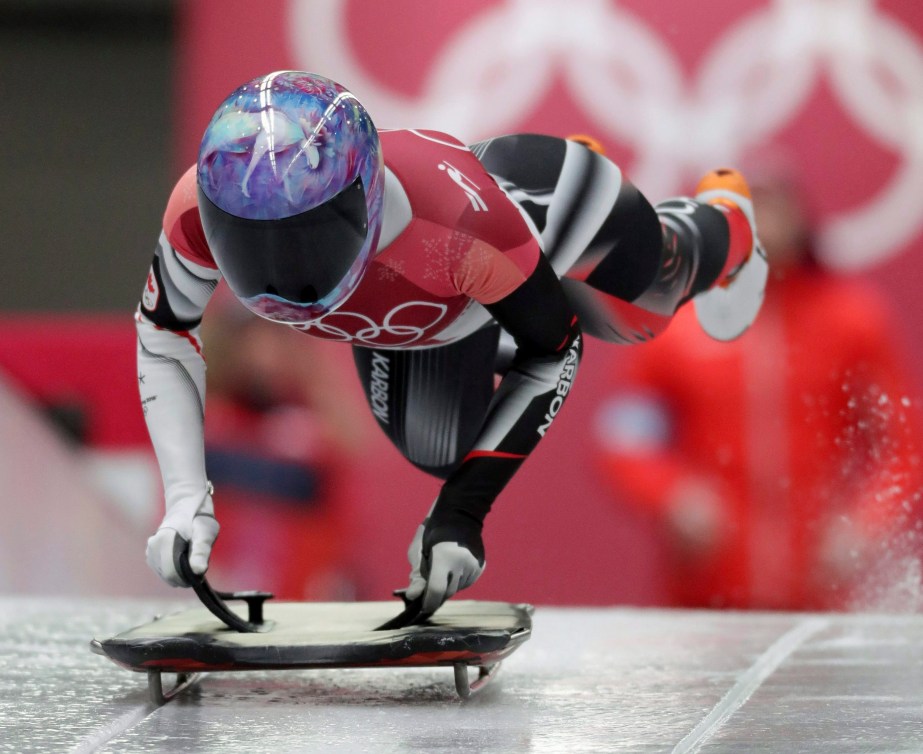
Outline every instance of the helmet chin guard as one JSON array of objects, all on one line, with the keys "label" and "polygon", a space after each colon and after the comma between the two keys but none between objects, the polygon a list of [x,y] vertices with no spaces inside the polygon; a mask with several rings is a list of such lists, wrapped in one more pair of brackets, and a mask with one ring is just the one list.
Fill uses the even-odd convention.
[{"label": "helmet chin guard", "polygon": [[383,163],[377,131],[365,110],[353,95],[336,82],[307,72],[281,71],[250,81],[231,93],[216,111],[202,139],[197,165],[198,202],[205,235],[217,265],[233,293],[254,313],[274,321],[295,324],[311,321],[338,307],[357,287],[374,254],[382,223]]}]

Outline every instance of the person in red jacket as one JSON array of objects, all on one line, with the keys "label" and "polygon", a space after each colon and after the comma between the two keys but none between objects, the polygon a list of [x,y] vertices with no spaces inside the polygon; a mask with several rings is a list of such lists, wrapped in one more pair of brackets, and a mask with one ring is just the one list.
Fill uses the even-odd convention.
[{"label": "person in red jacket", "polygon": [[669,602],[677,606],[783,609],[828,609],[850,607],[870,563],[919,497],[921,446],[911,387],[894,336],[890,313],[882,297],[870,285],[829,275],[814,260],[805,206],[791,180],[778,172],[753,186],[758,226],[773,269],[762,310],[752,329],[735,342],[721,347],[704,337],[688,313],[680,312],[668,332],[650,346],[622,356],[615,394],[599,412],[600,466],[611,489],[655,515],[664,533]]},{"label": "person in red jacket", "polygon": [[244,306],[257,315],[315,337],[349,343],[376,422],[409,462],[445,482],[410,547],[411,580],[405,596],[424,616],[479,577],[486,563],[481,528],[495,499],[550,427],[570,391],[581,357],[583,332],[616,343],[643,343],[663,330],[681,305],[692,300],[701,326],[717,338],[733,338],[748,326],[759,310],[767,267],[756,233],[749,190],[741,174],[726,168],[705,175],[694,198],[673,199],[652,207],[610,160],[575,141],[534,134],[513,134],[467,146],[448,134],[417,130],[379,131],[354,95],[336,82],[307,72],[283,71],[256,78],[233,91],[218,108],[203,137],[197,163],[180,179],[169,200],[159,244],[137,314],[139,382],[144,413],[164,479],[167,513],[148,543],[147,562],[169,584],[185,586],[176,558],[188,548],[193,572],[204,573],[218,528],[202,446],[205,375],[198,323],[220,278]]}]

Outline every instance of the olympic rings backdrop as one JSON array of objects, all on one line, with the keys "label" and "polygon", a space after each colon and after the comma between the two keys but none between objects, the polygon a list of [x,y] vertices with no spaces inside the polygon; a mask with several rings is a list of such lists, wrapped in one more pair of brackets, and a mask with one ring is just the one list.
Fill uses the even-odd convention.
[{"label": "olympic rings backdrop", "polygon": [[[923,6],[919,0],[670,0],[428,0],[199,0],[179,4],[181,44],[177,69],[176,173],[194,161],[200,136],[216,105],[239,83],[275,69],[309,69],[341,81],[361,98],[380,127],[439,128],[468,141],[512,131],[531,130],[561,135],[582,131],[596,136],[637,185],[654,201],[688,191],[703,169],[749,159],[763,151],[782,148],[796,160],[819,222],[821,261],[845,272],[872,276],[889,291],[909,337],[923,330],[923,308],[918,291],[923,279]],[[496,506],[487,535],[489,574],[475,596],[526,600],[538,592],[544,602],[605,602],[615,581],[624,599],[645,601],[645,560],[636,521],[621,521],[581,460],[594,389],[606,380],[594,367],[592,347],[573,399],[544,445]],[[376,568],[367,585],[379,598],[406,579],[402,551],[438,487],[401,463],[382,441],[356,475],[369,481],[358,505],[357,545]],[[923,373],[923,357],[914,356],[919,372]]]}]

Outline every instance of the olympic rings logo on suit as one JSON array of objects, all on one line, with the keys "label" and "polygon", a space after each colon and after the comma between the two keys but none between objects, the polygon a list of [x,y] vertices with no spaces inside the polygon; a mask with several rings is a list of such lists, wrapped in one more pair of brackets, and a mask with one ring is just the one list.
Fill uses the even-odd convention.
[{"label": "olympic rings logo on suit", "polygon": [[559,0],[505,0],[489,7],[457,29],[431,68],[419,98],[385,87],[351,55],[346,26],[348,0],[290,0],[287,26],[297,65],[348,83],[380,122],[430,127],[450,131],[470,141],[512,130],[534,110],[557,76],[601,134],[632,147],[637,161],[630,169],[634,182],[654,197],[670,196],[682,188],[690,175],[739,158],[786,128],[808,103],[823,75],[845,112],[869,139],[901,159],[888,184],[868,196],[864,204],[826,218],[821,227],[820,252],[831,266],[854,268],[881,261],[918,237],[923,224],[923,84],[923,43],[871,0],[771,0],[731,26],[710,50],[693,78],[687,76],[668,42],[630,10],[608,0],[573,0],[562,15]]},{"label": "olympic rings logo on suit", "polygon": [[[360,343],[367,345],[380,345],[389,347],[409,345],[420,340],[428,331],[442,320],[448,309],[447,305],[420,301],[410,301],[396,306],[387,313],[380,325],[365,315],[337,309],[312,322],[292,326],[300,331],[338,341]],[[432,318],[422,324],[400,324],[393,321],[402,314],[410,314],[415,321],[432,314]],[[351,328],[347,329],[346,321],[335,322],[344,319],[357,319],[367,324],[353,333]],[[384,335],[394,336],[401,340],[384,343],[377,342]],[[435,310],[426,314],[422,313],[427,309]],[[355,321],[349,324],[357,325]]]}]

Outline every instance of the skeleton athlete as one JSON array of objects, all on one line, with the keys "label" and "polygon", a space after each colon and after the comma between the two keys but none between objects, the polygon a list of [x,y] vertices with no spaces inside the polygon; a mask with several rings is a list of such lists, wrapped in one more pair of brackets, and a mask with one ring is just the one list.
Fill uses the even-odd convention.
[{"label": "skeleton athlete", "polygon": [[551,425],[572,388],[585,334],[623,345],[644,342],[664,330],[679,307],[692,300],[701,326],[716,339],[729,340],[746,330],[759,310],[768,267],[756,236],[749,190],[740,173],[716,170],[703,177],[695,197],[669,200],[653,207],[610,160],[577,141],[527,133],[504,136],[468,146],[441,132],[409,130],[378,131],[357,99],[342,86],[318,75],[285,70],[252,80],[234,91],[218,108],[202,139],[197,163],[177,183],[165,212],[163,230],[136,316],[141,400],[164,481],[167,514],[146,547],[148,563],[167,583],[185,587],[173,554],[188,545],[192,571],[204,574],[218,529],[203,451],[205,368],[198,329],[203,312],[221,277],[243,305],[264,318],[352,346],[361,381],[378,424],[408,461],[445,482],[411,544],[408,600],[419,600],[425,615],[477,580],[486,564],[481,528],[493,502]]}]

